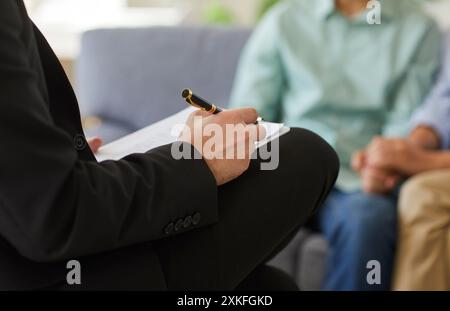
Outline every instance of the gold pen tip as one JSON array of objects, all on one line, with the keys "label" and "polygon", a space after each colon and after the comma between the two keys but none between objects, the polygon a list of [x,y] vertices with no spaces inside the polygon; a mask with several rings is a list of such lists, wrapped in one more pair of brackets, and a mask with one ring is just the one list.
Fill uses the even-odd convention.
[{"label": "gold pen tip", "polygon": [[189,89],[184,89],[182,92],[182,97],[185,99],[190,98],[192,95],[192,91]]}]

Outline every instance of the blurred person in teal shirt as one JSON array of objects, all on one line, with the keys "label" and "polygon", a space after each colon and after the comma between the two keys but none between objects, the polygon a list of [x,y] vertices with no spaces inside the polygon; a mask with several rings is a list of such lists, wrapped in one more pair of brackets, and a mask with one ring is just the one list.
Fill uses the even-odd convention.
[{"label": "blurred person in teal shirt", "polygon": [[[283,122],[292,127],[303,127],[318,133],[335,148],[341,158],[341,172],[335,189],[317,216],[317,228],[326,235],[330,246],[323,288],[327,290],[388,290],[390,286],[396,238],[396,195],[369,195],[361,191],[361,179],[351,168],[352,153],[364,148],[376,135],[403,137],[408,134],[410,115],[422,102],[429,91],[438,68],[441,36],[435,23],[423,13],[417,2],[413,0],[286,0],[275,6],[266,16],[254,32],[243,53],[238,70],[231,101],[233,107],[248,106],[255,107],[263,118],[270,121]],[[381,264],[381,284],[372,284],[367,280],[368,264],[373,259]],[[377,4],[381,9],[380,24],[371,24],[370,19],[376,12]]]}]

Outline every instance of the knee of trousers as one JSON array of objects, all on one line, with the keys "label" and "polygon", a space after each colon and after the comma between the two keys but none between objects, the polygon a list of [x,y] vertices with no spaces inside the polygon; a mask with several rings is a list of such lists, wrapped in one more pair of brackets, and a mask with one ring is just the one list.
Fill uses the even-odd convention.
[{"label": "knee of trousers", "polygon": [[335,151],[326,141],[316,134],[308,130],[299,128],[292,128],[289,134],[281,143],[280,148],[280,160],[288,163],[287,167],[294,172],[298,170],[303,169],[307,166],[312,169],[314,169],[317,177],[325,177],[333,183],[336,179],[338,174],[340,165],[338,156]]},{"label": "knee of trousers", "polygon": [[[276,210],[277,214],[281,214],[296,222],[300,218],[303,224],[305,218],[311,215],[322,203],[333,186],[337,177],[339,166],[338,158],[332,147],[317,135],[310,131],[304,129],[292,128],[290,132],[279,139],[279,146],[275,146],[279,148],[279,166],[267,173],[268,178],[277,182],[277,186],[283,194],[283,204],[272,207]],[[271,151],[274,156],[274,146],[274,144],[272,144]]]},{"label": "knee of trousers", "polygon": [[399,216],[402,224],[413,224],[433,213],[437,212],[437,209],[442,208],[441,203],[441,198],[450,196],[445,189],[440,188],[445,181],[443,181],[436,175],[436,172],[431,172],[427,173],[421,174],[412,178],[402,187],[399,204]]},{"label": "knee of trousers", "polygon": [[341,207],[346,214],[341,217],[341,225],[343,233],[346,233],[351,239],[360,241],[364,244],[370,245],[378,241],[384,241],[387,239],[395,239],[396,229],[396,218],[397,211],[395,202],[391,199],[383,196],[373,195],[369,195],[362,193],[353,196],[350,200],[346,201],[346,206]]},{"label": "knee of trousers", "polygon": [[280,144],[280,167],[282,167],[282,174],[295,184],[295,194],[306,196],[312,209],[308,211],[310,215],[322,205],[335,183],[339,172],[339,160],[337,155],[333,148],[324,140],[316,134],[306,129],[293,128],[287,137]]}]

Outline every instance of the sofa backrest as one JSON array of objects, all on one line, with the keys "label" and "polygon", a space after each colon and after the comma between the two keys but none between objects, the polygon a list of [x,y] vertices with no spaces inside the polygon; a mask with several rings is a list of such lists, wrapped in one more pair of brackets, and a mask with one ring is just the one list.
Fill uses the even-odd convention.
[{"label": "sofa backrest", "polygon": [[158,121],[186,107],[180,95],[182,89],[189,88],[219,105],[226,106],[228,102],[235,72],[241,51],[250,34],[250,30],[230,28],[172,27],[153,27],[137,29],[110,29],[89,31],[83,35],[81,52],[77,67],[77,90],[82,116],[99,116],[103,121],[103,126],[94,134],[104,136],[108,141]]}]

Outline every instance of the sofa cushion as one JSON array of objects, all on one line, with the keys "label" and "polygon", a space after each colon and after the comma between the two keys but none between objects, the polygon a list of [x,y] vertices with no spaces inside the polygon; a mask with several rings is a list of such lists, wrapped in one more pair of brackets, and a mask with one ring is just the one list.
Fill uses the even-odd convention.
[{"label": "sofa cushion", "polygon": [[304,291],[317,291],[321,290],[325,275],[326,267],[326,257],[328,250],[328,243],[322,235],[318,234],[313,234],[306,238],[300,248],[300,252],[298,260],[297,281],[298,279],[300,289]]},{"label": "sofa cushion", "polygon": [[[94,115],[100,117],[106,125],[111,121],[131,132],[160,120],[187,107],[180,95],[182,89],[188,87],[221,106],[227,106],[237,65],[241,51],[252,31],[244,29],[213,27],[152,27],[137,29],[109,29],[89,31],[82,37],[82,48],[77,67],[77,89],[82,115]],[[97,130],[97,135],[106,136],[106,141],[118,138],[114,133],[106,132],[107,126]]]},{"label": "sofa cushion", "polygon": [[313,232],[307,229],[301,229],[284,249],[275,257],[269,262],[269,264],[282,270],[294,277],[301,291],[317,291],[321,290],[325,272],[325,262],[328,249],[328,244],[322,235]]}]

